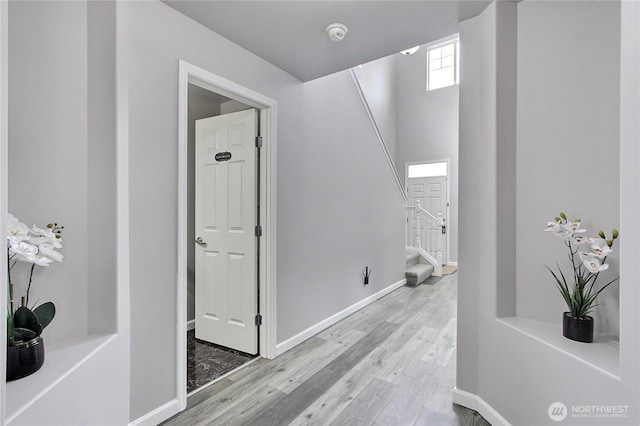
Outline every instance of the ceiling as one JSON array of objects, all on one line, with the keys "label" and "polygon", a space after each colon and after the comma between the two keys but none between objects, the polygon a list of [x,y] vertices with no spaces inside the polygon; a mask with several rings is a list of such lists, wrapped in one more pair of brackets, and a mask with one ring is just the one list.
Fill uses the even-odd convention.
[{"label": "ceiling", "polygon": [[[303,81],[307,81],[375,60],[414,46],[424,44],[457,33],[459,22],[477,15],[489,5],[489,0],[454,1],[450,0],[408,1],[240,1],[165,0],[166,4]],[[330,41],[324,27],[335,22],[346,24],[348,28],[347,36],[340,42]]]}]

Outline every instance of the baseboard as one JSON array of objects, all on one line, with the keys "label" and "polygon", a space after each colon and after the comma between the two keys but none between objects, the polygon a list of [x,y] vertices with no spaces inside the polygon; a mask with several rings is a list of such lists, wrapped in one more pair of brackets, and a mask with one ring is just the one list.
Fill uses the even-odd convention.
[{"label": "baseboard", "polygon": [[179,404],[178,399],[175,399],[165,404],[129,423],[129,426],[154,426],[170,418],[179,412]]},{"label": "baseboard", "polygon": [[314,336],[327,328],[384,296],[406,284],[406,279],[402,279],[386,288],[356,303],[337,313],[314,325],[306,329],[294,336],[276,345],[276,356],[278,356],[308,339]]},{"label": "baseboard", "polygon": [[447,265],[452,266],[456,266],[456,267],[458,266],[458,262],[454,262],[450,261],[447,264]]},{"label": "baseboard", "polygon": [[490,405],[477,395],[454,388],[452,398],[454,403],[476,411],[493,426],[511,426],[511,424],[505,419],[494,409]]},{"label": "baseboard", "polygon": [[195,328],[195,320],[196,319],[187,321],[186,326],[186,330],[189,331],[194,330]]}]

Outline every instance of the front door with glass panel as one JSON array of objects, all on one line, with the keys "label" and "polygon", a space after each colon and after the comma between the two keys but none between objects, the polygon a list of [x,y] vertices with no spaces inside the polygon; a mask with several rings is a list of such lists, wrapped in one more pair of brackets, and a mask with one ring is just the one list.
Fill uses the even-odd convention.
[{"label": "front door with glass panel", "polygon": [[[410,164],[407,167],[407,193],[409,205],[415,205],[416,200],[419,200],[423,208],[433,216],[445,219],[445,225],[444,232],[446,232],[446,223],[448,203],[447,184],[447,162],[432,163]],[[434,247],[435,250],[441,251],[443,264],[446,264],[447,256],[447,238],[436,238],[438,235],[443,233],[443,228],[435,222],[430,220],[426,220],[427,230],[422,236],[421,245],[423,248],[429,246],[427,239],[433,243],[437,242],[441,247]],[[411,226],[408,231],[408,239],[412,235],[416,235],[417,221],[414,214],[409,218]],[[422,226],[426,225],[423,221]]]}]

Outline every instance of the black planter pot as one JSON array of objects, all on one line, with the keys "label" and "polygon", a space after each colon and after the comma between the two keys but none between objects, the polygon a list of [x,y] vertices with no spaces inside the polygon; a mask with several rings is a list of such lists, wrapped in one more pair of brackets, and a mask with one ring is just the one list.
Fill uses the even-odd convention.
[{"label": "black planter pot", "polygon": [[45,355],[44,341],[40,335],[32,340],[13,346],[7,346],[7,360],[6,381],[12,381],[22,378],[34,373],[40,369],[44,363]]},{"label": "black planter pot", "polygon": [[566,338],[580,342],[589,343],[593,342],[594,322],[592,316],[586,316],[584,319],[576,317],[572,317],[569,312],[564,312],[563,317],[563,334]]}]

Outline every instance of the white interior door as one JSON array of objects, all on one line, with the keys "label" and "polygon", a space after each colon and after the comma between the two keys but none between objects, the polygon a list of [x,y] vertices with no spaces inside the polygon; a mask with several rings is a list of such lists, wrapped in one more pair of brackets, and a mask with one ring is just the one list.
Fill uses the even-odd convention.
[{"label": "white interior door", "polygon": [[[410,205],[415,205],[415,201],[419,200],[423,208],[434,216],[439,218],[439,214],[446,219],[447,215],[446,209],[448,205],[447,194],[447,176],[439,176],[435,177],[430,177],[408,178],[408,200]],[[447,255],[446,238],[437,238],[438,234],[442,234],[442,229],[438,224],[431,220],[426,220],[423,214],[422,219],[428,227],[427,232],[423,235],[421,243],[423,248],[428,246],[427,238],[431,240],[431,244],[439,244],[439,246],[434,248],[441,251],[443,263],[446,263]],[[411,221],[412,235],[415,235],[417,224],[416,216],[412,216]],[[421,226],[426,226],[423,221]]]},{"label": "white interior door", "polygon": [[196,188],[195,199],[196,221],[196,295],[195,330],[196,338],[252,354],[258,354],[256,317],[258,300],[257,295],[257,240],[255,229],[257,222],[257,190],[255,138],[257,134],[257,111],[252,109],[196,121]]}]

